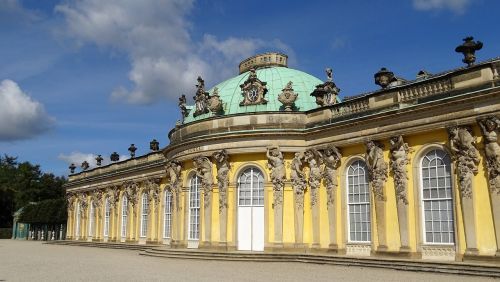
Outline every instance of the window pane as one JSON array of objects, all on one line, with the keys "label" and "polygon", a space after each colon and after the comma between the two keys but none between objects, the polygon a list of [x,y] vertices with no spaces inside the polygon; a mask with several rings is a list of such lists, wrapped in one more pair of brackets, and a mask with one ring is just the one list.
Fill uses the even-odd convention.
[{"label": "window pane", "polygon": [[368,242],[371,240],[370,227],[370,212],[369,191],[368,176],[365,172],[367,171],[365,163],[361,161],[356,161],[348,167],[347,184],[349,193],[348,194],[348,212],[350,231],[349,241],[360,242]]}]

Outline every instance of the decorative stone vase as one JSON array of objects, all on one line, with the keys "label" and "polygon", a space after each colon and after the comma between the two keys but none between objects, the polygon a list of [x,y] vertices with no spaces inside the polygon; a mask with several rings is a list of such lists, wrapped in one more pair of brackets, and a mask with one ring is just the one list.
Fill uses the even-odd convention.
[{"label": "decorative stone vase", "polygon": [[283,104],[285,112],[286,111],[293,111],[293,107],[298,96],[299,95],[293,91],[292,84],[294,84],[290,81],[282,91],[282,93],[278,96],[278,100]]}]

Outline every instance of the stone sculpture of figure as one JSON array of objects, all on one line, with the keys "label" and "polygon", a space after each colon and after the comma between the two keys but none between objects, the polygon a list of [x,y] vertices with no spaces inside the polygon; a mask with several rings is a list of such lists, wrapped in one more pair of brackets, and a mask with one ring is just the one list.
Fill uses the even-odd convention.
[{"label": "stone sculpture of figure", "polygon": [[127,201],[132,207],[134,214],[137,212],[135,208],[138,202],[138,198],[139,187],[137,183],[133,182],[128,182],[124,185],[125,187],[125,196],[127,197]]},{"label": "stone sculpture of figure", "polygon": [[[119,187],[115,186],[111,186],[109,189],[109,203],[111,208],[115,208],[115,207],[119,200],[119,194],[120,192]],[[114,209],[115,213],[117,213],[117,210],[119,209]]]},{"label": "stone sculpture of figure", "polygon": [[229,183],[229,178],[228,174],[230,169],[229,156],[226,150],[222,149],[224,150],[218,151],[213,153],[212,157],[214,158],[216,164],[217,170],[217,174],[216,178],[218,182],[219,194],[219,212],[222,212],[222,208],[227,208],[227,190]]},{"label": "stone sculpture of figure", "polygon": [[179,99],[178,105],[181,112],[182,120],[183,122],[184,120],[184,119],[188,114],[189,113],[186,104],[187,106],[187,102],[186,97],[183,93]]},{"label": "stone sculpture of figure", "polygon": [[323,156],[323,161],[325,165],[323,172],[323,176],[325,180],[328,198],[327,203],[329,205],[333,204],[334,201],[335,189],[338,185],[337,176],[337,168],[339,167],[341,158],[342,157],[339,149],[333,145],[329,145],[324,151]]},{"label": "stone sculpture of figure", "polygon": [[75,194],[70,192],[69,191],[66,195],[67,206],[68,210],[72,210],[74,206],[75,196]]},{"label": "stone sculpture of figure", "polygon": [[283,155],[280,150],[278,145],[273,147],[268,147],[267,149],[268,167],[271,171],[271,180],[273,184],[274,191],[273,196],[274,194],[274,201],[273,206],[282,204],[282,199],[281,195],[283,190],[285,178],[285,169]]},{"label": "stone sculpture of figure", "polygon": [[197,116],[203,114],[208,113],[208,104],[209,94],[205,90],[204,80],[199,76],[197,79],[198,83],[196,86],[197,88],[196,95],[194,96],[195,104],[195,111],[194,116]]},{"label": "stone sculpture of figure", "polygon": [[369,179],[372,185],[373,192],[376,199],[381,201],[385,201],[385,196],[383,192],[383,188],[385,183],[387,179],[387,172],[388,166],[384,159],[383,154],[382,144],[374,141],[367,141],[366,146],[367,150],[365,156],[365,160],[368,168],[369,174]]},{"label": "stone sculpture of figure", "polygon": [[500,147],[498,143],[498,133],[500,130],[500,119],[497,117],[489,117],[479,120],[478,122],[482,132],[483,136],[484,147],[486,159],[485,165],[487,166],[490,186],[491,192],[496,191],[498,194],[500,191]]},{"label": "stone sculpture of figure", "polygon": [[212,191],[213,177],[213,168],[212,163],[208,157],[202,156],[198,156],[193,159],[193,163],[196,169],[196,173],[198,177],[200,177],[201,181],[201,185],[204,192],[204,205],[206,209],[209,206],[210,202],[210,195]]},{"label": "stone sculpture of figure", "polygon": [[456,160],[457,172],[459,179],[462,197],[471,198],[472,196],[472,183],[473,175],[477,174],[478,170],[477,166],[480,160],[478,151],[475,147],[476,140],[472,133],[472,128],[469,126],[456,126],[448,128],[450,140],[450,146],[453,153],[453,158]]},{"label": "stone sculpture of figure", "polygon": [[408,176],[407,175],[407,166],[409,162],[408,155],[410,151],[408,144],[404,142],[402,135],[390,137],[390,143],[391,147],[390,150],[391,154],[390,165],[394,174],[394,178],[396,191],[396,197],[398,201],[402,201],[406,205],[408,204],[406,191],[407,189]]},{"label": "stone sculpture of figure", "polygon": [[317,190],[320,186],[322,175],[320,166],[323,158],[322,154],[317,150],[313,148],[306,150],[304,157],[308,163],[310,171],[309,174],[309,185],[311,189],[311,206],[316,205],[317,201]]},{"label": "stone sculpture of figure", "polygon": [[175,200],[174,203],[177,209],[177,210],[181,210],[180,200],[181,184],[181,179],[180,181],[181,173],[181,163],[175,160],[172,160],[168,162],[167,163],[165,167],[167,173],[168,187],[168,188],[173,195]]},{"label": "stone sculpture of figure", "polygon": [[156,178],[151,178],[144,181],[144,185],[146,189],[148,192],[148,199],[149,201],[153,201],[155,204],[154,208],[157,209],[159,205],[160,197],[160,179]]},{"label": "stone sculpture of figure", "polygon": [[303,153],[297,152],[294,157],[290,165],[291,170],[290,175],[290,180],[291,180],[295,195],[296,205],[299,207],[303,207],[303,203],[304,193],[306,186],[305,174],[303,171],[303,166],[302,159],[304,158]]},{"label": "stone sculpture of figure", "polygon": [[327,76],[327,80],[328,82],[332,82],[333,80],[333,70],[330,68],[326,68],[325,71]]}]

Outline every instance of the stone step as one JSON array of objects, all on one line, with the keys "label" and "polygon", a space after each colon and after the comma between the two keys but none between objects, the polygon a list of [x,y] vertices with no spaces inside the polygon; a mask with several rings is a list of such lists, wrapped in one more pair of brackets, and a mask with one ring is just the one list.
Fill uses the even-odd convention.
[{"label": "stone step", "polygon": [[249,261],[272,262],[296,262],[322,264],[364,267],[371,267],[400,270],[429,272],[493,277],[500,277],[500,267],[495,266],[457,263],[440,263],[399,260],[392,260],[373,258],[357,258],[334,256],[293,254],[239,253],[229,253],[201,251],[196,251],[162,250],[154,248],[140,252],[140,255],[168,258],[183,259],[220,260],[225,261]]}]

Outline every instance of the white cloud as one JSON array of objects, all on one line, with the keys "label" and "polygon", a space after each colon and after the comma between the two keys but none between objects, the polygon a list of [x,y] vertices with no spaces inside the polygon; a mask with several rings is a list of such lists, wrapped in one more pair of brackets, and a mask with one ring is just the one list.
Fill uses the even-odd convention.
[{"label": "white cloud", "polygon": [[28,10],[23,8],[19,0],[0,0],[0,22],[17,22],[15,23],[36,21],[36,20],[40,19],[39,15],[34,11]]},{"label": "white cloud", "polygon": [[193,7],[193,1],[171,0],[146,0],[142,1],[130,0],[83,0],[66,2],[56,7],[56,11],[63,14],[67,23],[67,33],[81,44],[89,43],[123,53],[129,57],[131,64],[129,78],[135,86],[131,89],[118,85],[111,97],[115,100],[126,101],[130,103],[147,104],[163,97],[175,100],[183,93],[190,97],[189,91],[195,92],[196,76],[201,75],[209,85],[236,73],[239,61],[255,53],[257,49],[270,48],[283,50],[290,49],[284,44],[276,40],[270,42],[251,38],[229,38],[221,41],[212,35],[206,34],[200,42],[194,42],[189,33],[192,24],[186,19]]},{"label": "white cloud", "polygon": [[17,83],[11,80],[4,80],[0,82],[0,141],[10,141],[30,138],[45,132],[51,128],[55,120],[46,113],[42,104],[34,100],[27,94],[21,90]]},{"label": "white cloud", "polygon": [[448,9],[458,14],[464,13],[466,8],[473,0],[413,0],[413,5],[415,9],[420,10],[426,11],[431,10],[437,10]]}]

